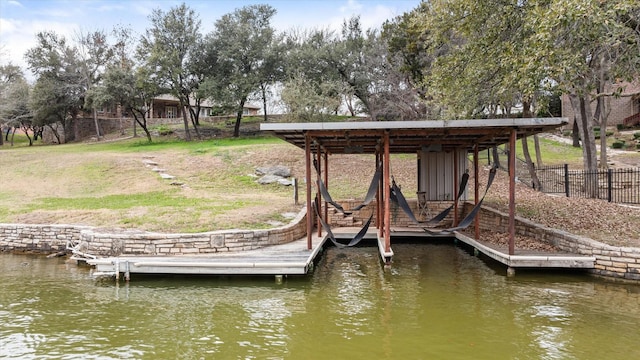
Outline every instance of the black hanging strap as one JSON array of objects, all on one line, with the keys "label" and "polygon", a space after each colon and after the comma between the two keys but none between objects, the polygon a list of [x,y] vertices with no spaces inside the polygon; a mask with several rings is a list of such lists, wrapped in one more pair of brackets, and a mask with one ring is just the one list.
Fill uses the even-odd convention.
[{"label": "black hanging strap", "polygon": [[350,210],[346,210],[339,204],[333,200],[326,187],[322,180],[319,177],[317,181],[318,188],[324,200],[334,206],[337,210],[346,215],[351,215],[355,211],[360,210],[369,204],[375,197],[377,190],[378,185],[381,177],[382,169],[379,165],[370,184],[368,191],[363,202],[357,206]]},{"label": "black hanging strap", "polygon": [[458,226],[438,231],[434,231],[430,229],[425,228],[424,230],[430,233],[435,234],[452,233],[452,232],[464,229],[470,225],[473,221],[479,212],[484,199],[487,193],[495,178],[497,171],[497,167],[492,167],[489,174],[487,185],[485,192],[481,199],[467,215],[458,225]]},{"label": "black hanging strap", "polygon": [[412,221],[417,224],[435,225],[442,221],[457,204],[465,190],[468,182],[469,176],[468,172],[465,172],[462,177],[457,195],[452,205],[441,212],[431,219],[426,221],[419,221],[415,216],[399,187],[396,185],[395,181],[392,181],[391,192],[392,193],[391,200],[397,202],[398,204]]}]

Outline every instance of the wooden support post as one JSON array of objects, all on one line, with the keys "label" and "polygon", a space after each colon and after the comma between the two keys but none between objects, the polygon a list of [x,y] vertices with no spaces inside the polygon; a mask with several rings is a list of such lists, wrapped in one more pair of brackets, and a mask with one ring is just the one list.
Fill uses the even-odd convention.
[{"label": "wooden support post", "polygon": [[459,185],[458,179],[459,175],[459,169],[458,150],[457,148],[453,150],[454,164],[454,173],[453,180],[454,212],[453,225],[454,227],[458,225],[459,214],[458,213],[458,207],[457,198],[456,198]]},{"label": "wooden support post", "polygon": [[516,146],[517,132],[515,128],[511,130],[509,145],[509,185],[509,218],[508,227],[509,255],[514,255],[515,249],[515,186],[516,150]]},{"label": "wooden support post", "polygon": [[[319,211],[316,222],[318,238],[322,236],[322,227],[321,222],[322,212],[323,206],[322,195],[320,191],[318,191],[317,196],[318,202],[317,207]],[[316,168],[317,176],[317,182],[319,182],[322,177],[322,160],[320,146],[317,146],[316,153],[316,158],[317,170]],[[325,182],[325,187],[329,186]],[[324,221],[328,223],[326,217]]]},{"label": "wooden support post", "polygon": [[[329,168],[328,165],[328,154],[326,151],[324,154],[324,182],[327,189],[329,188],[328,177]],[[324,205],[324,216],[325,222],[329,224],[330,223],[328,217],[328,204],[325,200]]]},{"label": "wooden support post", "polygon": [[[478,204],[479,200],[479,148],[478,144],[475,144],[474,149],[473,163],[474,167],[474,204]],[[474,220],[474,230],[475,240],[479,240],[480,236],[480,217],[478,213]]]},{"label": "wooden support post", "polygon": [[385,130],[384,137],[384,155],[383,159],[384,187],[384,230],[385,252],[390,252],[390,184],[390,145],[389,132]]},{"label": "wooden support post", "polygon": [[[376,225],[378,229],[378,236],[381,237],[383,236],[383,226],[382,222],[383,208],[381,200],[382,200],[383,189],[384,179],[380,179],[378,186],[378,190],[376,194]],[[381,156],[379,152],[376,152],[376,168],[380,164]]]},{"label": "wooden support post", "polygon": [[306,199],[307,217],[306,221],[307,225],[307,247],[310,251],[312,248],[312,242],[313,220],[313,210],[311,204],[311,153],[310,148],[311,142],[309,133],[305,133],[305,157],[306,175],[305,173],[306,181]]}]

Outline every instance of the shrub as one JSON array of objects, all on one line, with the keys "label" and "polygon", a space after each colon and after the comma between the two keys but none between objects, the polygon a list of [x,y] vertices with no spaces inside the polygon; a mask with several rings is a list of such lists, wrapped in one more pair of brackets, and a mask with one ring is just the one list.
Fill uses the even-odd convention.
[{"label": "shrub", "polygon": [[636,132],[633,133],[633,138],[636,139],[640,139],[640,131]]},{"label": "shrub", "polygon": [[614,149],[621,149],[625,147],[626,143],[624,141],[620,140],[616,140],[616,141],[612,143],[611,147]]},{"label": "shrub", "polygon": [[159,125],[157,129],[158,133],[162,136],[169,135],[173,133],[173,130],[166,125]]},{"label": "shrub", "polygon": [[618,131],[625,129],[625,128],[624,124],[617,124],[616,127]]}]

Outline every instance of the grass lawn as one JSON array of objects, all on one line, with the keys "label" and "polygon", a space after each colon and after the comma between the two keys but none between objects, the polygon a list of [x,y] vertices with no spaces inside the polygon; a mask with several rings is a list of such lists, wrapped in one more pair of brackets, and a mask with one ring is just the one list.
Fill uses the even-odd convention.
[{"label": "grass lawn", "polygon": [[[249,228],[263,228],[271,226],[269,221],[282,220],[282,212],[297,212],[300,206],[293,206],[292,188],[273,185],[258,185],[252,175],[255,167],[266,165],[271,161],[265,156],[271,153],[290,153],[296,149],[276,138],[266,137],[185,142],[157,140],[150,144],[141,138],[114,142],[86,143],[29,147],[16,140],[14,148],[6,144],[0,148],[0,184],[0,222],[57,223],[69,223],[111,227],[138,228],[151,231],[174,232],[195,232],[238,227]],[[154,161],[169,174],[175,176],[175,180],[163,180],[144,160]],[[289,165],[295,165],[297,160],[290,157]]]},{"label": "grass lawn", "polygon": [[[582,152],[581,148],[577,148],[570,145],[542,137],[539,137],[541,154],[543,165],[561,165],[567,163],[571,167],[582,167],[583,163],[582,158]],[[529,137],[527,141],[530,155],[533,161],[536,162],[535,153],[534,141],[532,137]],[[517,158],[524,160],[524,156],[522,148],[522,140],[518,140],[516,144],[516,153]],[[487,163],[487,151],[483,151],[479,156],[482,163]],[[501,154],[501,160],[506,167],[506,155]],[[500,146],[504,149],[507,146]]]}]

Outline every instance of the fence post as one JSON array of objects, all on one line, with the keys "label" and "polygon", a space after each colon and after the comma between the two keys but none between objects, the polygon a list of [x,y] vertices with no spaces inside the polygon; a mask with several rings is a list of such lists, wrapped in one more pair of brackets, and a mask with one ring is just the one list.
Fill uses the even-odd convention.
[{"label": "fence post", "polygon": [[607,194],[608,202],[612,202],[612,176],[613,172],[612,169],[609,168],[607,172]]},{"label": "fence post", "polygon": [[568,164],[564,164],[564,173],[565,191],[566,197],[570,197],[569,175],[568,172]]}]

